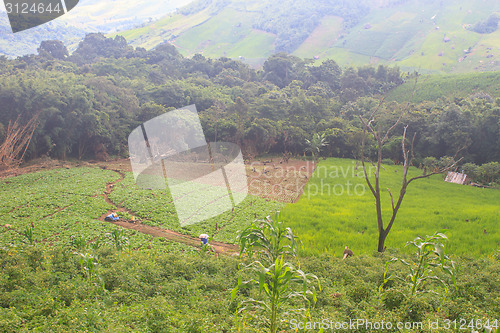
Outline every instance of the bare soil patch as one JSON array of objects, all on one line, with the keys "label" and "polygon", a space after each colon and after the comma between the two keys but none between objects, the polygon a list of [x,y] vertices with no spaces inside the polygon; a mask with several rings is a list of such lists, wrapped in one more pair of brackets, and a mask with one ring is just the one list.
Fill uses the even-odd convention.
[{"label": "bare soil patch", "polygon": [[268,160],[254,161],[246,165],[249,188],[249,193],[256,196],[286,203],[292,203],[297,201],[302,193],[304,188],[316,167],[316,163],[310,161],[306,161],[294,159],[289,160],[287,163],[270,159]]}]

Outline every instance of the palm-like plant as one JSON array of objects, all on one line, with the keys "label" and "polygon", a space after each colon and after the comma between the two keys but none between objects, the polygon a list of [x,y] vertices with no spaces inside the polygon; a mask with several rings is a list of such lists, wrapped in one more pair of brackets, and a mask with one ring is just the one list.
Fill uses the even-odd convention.
[{"label": "palm-like plant", "polygon": [[325,133],[321,134],[316,133],[311,140],[306,139],[306,142],[307,146],[305,149],[306,152],[311,152],[314,161],[318,161],[319,155],[323,147],[327,146],[329,144],[326,140]]}]

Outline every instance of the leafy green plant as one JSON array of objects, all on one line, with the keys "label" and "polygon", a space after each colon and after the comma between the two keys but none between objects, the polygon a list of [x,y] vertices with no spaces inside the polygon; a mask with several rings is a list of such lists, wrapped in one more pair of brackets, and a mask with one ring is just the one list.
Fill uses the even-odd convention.
[{"label": "leafy green plant", "polygon": [[24,236],[25,237],[24,242],[29,245],[32,246],[34,246],[36,241],[36,239],[34,235],[34,226],[32,225],[28,225],[20,234]]},{"label": "leafy green plant", "polygon": [[71,240],[70,239],[70,244],[71,248],[75,249],[78,251],[82,252],[86,250],[87,246],[87,241],[84,236],[80,235],[78,236],[73,236]]},{"label": "leafy green plant", "polygon": [[125,246],[129,246],[130,244],[128,239],[125,235],[125,233],[123,229],[116,229],[109,233],[112,243],[116,248],[118,251],[122,251]]},{"label": "leafy green plant", "polygon": [[80,268],[83,275],[91,282],[97,277],[97,273],[98,261],[96,257],[90,254],[86,253],[77,253],[80,257]]},{"label": "leafy green plant", "polygon": [[97,251],[100,247],[101,249],[102,243],[101,238],[97,238],[93,241],[89,243],[91,244],[89,244],[93,251]]},{"label": "leafy green plant", "polygon": [[314,161],[318,161],[319,155],[323,147],[327,146],[329,144],[326,140],[325,133],[321,134],[316,133],[311,140],[305,139],[307,147],[305,149],[306,152],[311,152]]},{"label": "leafy green plant", "polygon": [[[297,259],[297,238],[290,228],[285,228],[279,220],[279,211],[274,220],[268,217],[257,226],[253,224],[241,232],[238,237],[240,244],[240,255],[246,252],[251,259],[257,251],[259,259],[243,267],[239,272],[248,271],[255,277],[245,282],[239,276],[238,285],[231,291],[231,302],[235,299],[239,290],[257,286],[262,299],[258,300],[250,297],[240,303],[236,315],[246,311],[254,315],[264,314],[263,318],[272,333],[277,332],[280,323],[284,320],[284,316],[295,313],[309,317],[311,308],[317,301],[315,283],[321,291],[321,286],[318,279],[314,274],[306,273],[296,268],[284,258],[288,255]],[[297,298],[305,302],[306,307],[294,308],[287,305]],[[308,297],[312,295],[312,302]]]},{"label": "leafy green plant", "polygon": [[[455,268],[455,264],[445,253],[445,243],[448,239],[443,230],[435,232],[432,236],[426,236],[425,239],[419,236],[412,241],[407,242],[406,246],[413,246],[416,250],[415,254],[416,258],[415,263],[410,263],[400,258],[394,258],[386,263],[384,274],[384,282],[379,288],[379,292],[385,292],[392,289],[384,290],[384,286],[391,280],[399,280],[404,286],[407,292],[402,292],[406,298],[411,299],[418,295],[426,293],[433,293],[437,294],[430,286],[430,281],[435,281],[442,285],[445,291],[445,294],[442,302],[444,302],[449,291],[449,284],[435,274],[434,269],[439,269],[449,275],[456,289],[457,289]],[[389,265],[397,261],[401,262],[407,269],[407,275],[388,275]]]},{"label": "leafy green plant", "polygon": [[289,227],[284,227],[283,222],[279,221],[281,212],[277,211],[274,220],[269,216],[264,220],[257,220],[251,225],[240,233],[237,238],[240,246],[240,257],[244,252],[251,258],[256,253],[261,260],[268,264],[274,264],[279,256],[286,255],[290,255],[296,258],[298,245],[297,238]]},{"label": "leafy green plant", "polygon": [[[294,313],[298,313],[310,317],[311,302],[308,297],[310,294],[314,305],[317,300],[317,296],[314,284],[317,283],[320,290],[321,288],[318,278],[313,274],[304,272],[285,261],[281,254],[270,267],[266,267],[259,261],[255,261],[241,269],[251,271],[256,277],[244,282],[243,282],[240,276],[238,280],[238,285],[231,291],[231,300],[234,300],[239,290],[253,286],[258,286],[260,294],[264,293],[264,300],[258,300],[250,298],[241,302],[239,307],[238,314],[244,311],[250,311],[263,312],[267,314],[266,323],[272,333],[278,332],[279,323],[283,321],[283,317]],[[296,298],[303,300],[307,305],[307,307],[296,308],[285,311],[286,305]]]}]

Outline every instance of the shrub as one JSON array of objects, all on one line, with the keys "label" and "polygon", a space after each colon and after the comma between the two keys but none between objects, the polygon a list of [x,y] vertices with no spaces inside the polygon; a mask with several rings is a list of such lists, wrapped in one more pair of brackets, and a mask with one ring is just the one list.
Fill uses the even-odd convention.
[{"label": "shrub", "polygon": [[394,161],[388,158],[384,158],[383,160],[382,158],[382,164],[389,165],[393,165],[395,164]]}]

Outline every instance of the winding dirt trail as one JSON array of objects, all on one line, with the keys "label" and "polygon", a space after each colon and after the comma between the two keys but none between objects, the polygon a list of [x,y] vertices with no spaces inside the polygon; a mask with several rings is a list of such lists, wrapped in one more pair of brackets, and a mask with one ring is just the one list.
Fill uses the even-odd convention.
[{"label": "winding dirt trail", "polygon": [[[108,221],[108,222],[124,228],[133,230],[156,237],[162,237],[170,240],[188,245],[193,247],[200,248],[200,240],[195,237],[179,233],[174,231],[161,228],[140,223],[135,221],[130,221],[121,219],[117,221]],[[119,204],[112,201],[109,197],[115,186],[123,181],[126,175],[121,170],[115,169],[109,169],[105,167],[101,167],[102,169],[114,171],[119,175],[118,179],[105,185],[106,189],[102,195],[105,201],[116,208],[103,214],[98,220],[105,221],[105,217],[114,212],[126,212],[132,215],[135,215],[135,213],[123,207]],[[221,242],[211,241],[210,243],[215,251],[217,253],[232,254],[238,252],[238,246]]]}]

